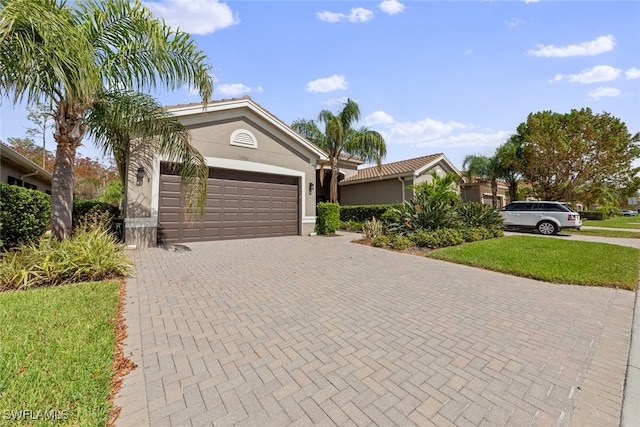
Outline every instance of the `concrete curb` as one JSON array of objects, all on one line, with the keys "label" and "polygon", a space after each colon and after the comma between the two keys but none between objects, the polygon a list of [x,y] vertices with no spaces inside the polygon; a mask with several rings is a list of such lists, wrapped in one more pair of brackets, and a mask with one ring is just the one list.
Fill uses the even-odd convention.
[{"label": "concrete curb", "polygon": [[631,336],[630,347],[624,391],[621,416],[621,427],[640,426],[640,292],[636,292],[636,299],[633,318]]}]

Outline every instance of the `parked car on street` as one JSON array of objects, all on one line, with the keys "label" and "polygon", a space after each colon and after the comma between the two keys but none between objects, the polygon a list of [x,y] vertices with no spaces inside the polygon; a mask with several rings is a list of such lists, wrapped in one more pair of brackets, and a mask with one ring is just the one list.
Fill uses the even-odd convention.
[{"label": "parked car on street", "polygon": [[623,210],[621,211],[623,216],[635,216],[639,213],[633,210]]},{"label": "parked car on street", "polygon": [[582,225],[579,213],[572,210],[563,203],[552,201],[515,201],[504,207],[501,212],[504,222],[506,228],[518,228],[535,229],[540,233],[546,235],[551,235],[556,234],[563,229],[568,228],[579,230]]}]

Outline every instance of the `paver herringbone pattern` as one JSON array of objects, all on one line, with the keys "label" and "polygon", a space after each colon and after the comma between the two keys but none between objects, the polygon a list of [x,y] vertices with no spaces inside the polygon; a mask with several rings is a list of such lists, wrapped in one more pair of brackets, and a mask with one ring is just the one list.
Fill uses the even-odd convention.
[{"label": "paver herringbone pattern", "polygon": [[[132,347],[141,372],[127,379],[117,403],[123,406],[119,427],[147,424],[154,426],[274,426],[297,425],[544,426],[569,425],[573,416],[581,416],[581,425],[618,425],[634,294],[626,291],[548,284],[349,243],[346,237],[290,237],[190,244],[191,251],[178,252],[156,249],[135,252],[136,277],[129,280],[128,318],[139,315],[139,351]],[[139,404],[141,395],[146,397],[146,404]],[[583,395],[587,401],[576,407]]]}]

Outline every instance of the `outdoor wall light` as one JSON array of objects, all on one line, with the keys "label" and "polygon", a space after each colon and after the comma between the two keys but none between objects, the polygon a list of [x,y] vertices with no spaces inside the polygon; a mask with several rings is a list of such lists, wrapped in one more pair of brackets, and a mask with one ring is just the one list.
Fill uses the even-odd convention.
[{"label": "outdoor wall light", "polygon": [[139,166],[137,170],[136,175],[137,180],[136,181],[136,185],[140,186],[143,184],[143,180],[145,176],[145,170],[143,166]]},{"label": "outdoor wall light", "polygon": [[313,183],[309,183],[309,195],[311,195],[312,194],[314,189],[314,185]]}]

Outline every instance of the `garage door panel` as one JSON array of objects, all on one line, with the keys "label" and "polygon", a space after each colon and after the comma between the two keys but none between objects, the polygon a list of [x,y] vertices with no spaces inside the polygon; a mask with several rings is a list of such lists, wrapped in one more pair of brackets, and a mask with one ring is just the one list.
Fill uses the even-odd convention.
[{"label": "garage door panel", "polygon": [[178,176],[163,173],[161,176],[159,202],[159,235],[165,242],[189,242],[193,241],[261,237],[288,235],[297,235],[299,226],[298,195],[298,178],[220,169],[210,169],[207,192],[205,212],[203,217],[196,217],[192,223],[184,221],[184,199],[181,195],[181,184]]}]

